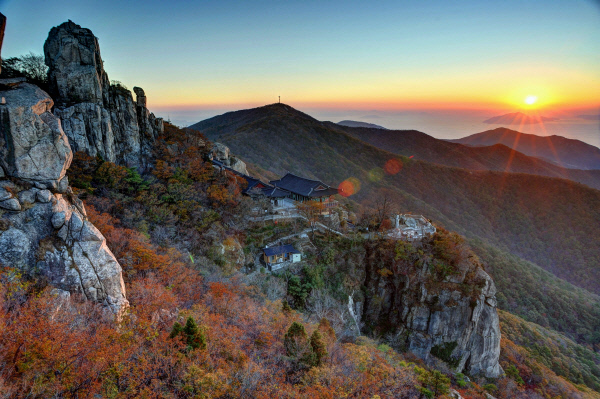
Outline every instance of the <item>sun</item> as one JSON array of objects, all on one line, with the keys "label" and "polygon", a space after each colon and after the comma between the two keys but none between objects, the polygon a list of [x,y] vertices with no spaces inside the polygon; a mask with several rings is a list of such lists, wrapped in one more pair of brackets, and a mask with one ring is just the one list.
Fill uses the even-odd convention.
[{"label": "sun", "polygon": [[529,105],[532,105],[536,103],[538,99],[538,97],[536,96],[530,95],[525,98],[525,103]]}]

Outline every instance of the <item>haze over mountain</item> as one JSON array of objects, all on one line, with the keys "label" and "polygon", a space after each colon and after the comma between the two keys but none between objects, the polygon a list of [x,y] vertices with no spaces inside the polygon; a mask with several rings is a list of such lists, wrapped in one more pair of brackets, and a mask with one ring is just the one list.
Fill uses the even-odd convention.
[{"label": "haze over mountain", "polygon": [[344,120],[337,123],[339,125],[351,127],[374,128],[377,129],[387,129],[384,127],[376,124],[358,121],[348,120]]},{"label": "haze over mountain", "polygon": [[438,164],[475,170],[486,170],[517,173],[526,173],[544,176],[565,178],[585,184],[593,188],[600,189],[600,171],[577,170],[564,168],[536,157],[529,156],[510,148],[503,144],[497,144],[485,147],[473,147],[438,139],[424,133],[414,130],[387,130],[383,131],[378,129],[341,127],[325,122],[334,128],[340,128],[350,135],[384,150],[408,157],[413,156],[415,158]]},{"label": "haze over mountain", "polygon": [[490,124],[518,125],[539,124],[558,120],[557,118],[553,118],[541,116],[533,116],[529,115],[519,112],[515,112],[493,117],[483,121],[483,123]]},{"label": "haze over mountain", "polygon": [[600,148],[590,145],[579,140],[571,139],[555,135],[551,136],[539,136],[531,134],[522,133],[506,128],[497,128],[495,129],[471,135],[460,139],[447,140],[451,142],[465,144],[471,146],[489,146],[499,144],[505,145],[524,154],[543,159],[566,168],[589,169],[600,169]]}]

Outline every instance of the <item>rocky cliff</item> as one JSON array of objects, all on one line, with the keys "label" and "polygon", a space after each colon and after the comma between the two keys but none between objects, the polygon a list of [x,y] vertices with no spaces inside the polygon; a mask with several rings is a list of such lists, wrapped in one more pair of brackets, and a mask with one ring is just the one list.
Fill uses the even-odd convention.
[{"label": "rocky cliff", "polygon": [[229,147],[228,147],[221,143],[214,143],[210,156],[211,158],[223,163],[223,165],[232,169],[242,174],[249,175],[245,162],[231,154]]},{"label": "rocky cliff", "polygon": [[71,293],[80,293],[88,299],[101,302],[117,314],[128,305],[120,265],[108,248],[102,234],[87,220],[85,209],[81,201],[74,197],[65,174],[72,160],[72,151],[59,119],[50,112],[54,102],[45,92],[33,85],[21,82],[0,81],[0,183],[0,265],[19,268],[28,275],[44,280],[53,287]]},{"label": "rocky cliff", "polygon": [[118,83],[111,85],[103,66],[98,40],[90,30],[69,21],[57,27],[52,28],[44,45],[45,61],[49,68],[48,74],[50,93],[55,102],[54,114],[61,119],[64,130],[74,151],[83,151],[92,156],[100,155],[106,160],[131,167],[146,169],[151,162],[151,149],[156,138],[163,130],[163,120],[155,117],[146,107],[146,96],[141,88],[135,87],[136,100],[134,101],[131,92]]},{"label": "rocky cliff", "polygon": [[498,362],[500,353],[500,330],[495,297],[496,289],[493,281],[480,265],[477,259],[463,243],[459,236],[442,232],[421,243],[417,243],[417,247],[398,241],[393,248],[367,247],[363,320],[370,332],[391,337],[401,349],[409,351],[426,360],[436,357],[447,363],[457,371],[483,375],[494,378],[500,376],[503,372]]}]

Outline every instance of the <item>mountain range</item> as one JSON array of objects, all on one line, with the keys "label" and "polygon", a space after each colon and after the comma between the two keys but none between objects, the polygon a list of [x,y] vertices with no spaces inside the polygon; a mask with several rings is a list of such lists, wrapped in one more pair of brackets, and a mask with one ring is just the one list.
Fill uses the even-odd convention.
[{"label": "mountain range", "polygon": [[[402,209],[425,214],[440,225],[474,239],[478,239],[533,263],[574,284],[600,294],[600,270],[595,266],[599,263],[600,243],[596,238],[600,233],[600,191],[565,179],[531,174],[554,171],[551,164],[514,151],[503,145],[485,149],[445,142],[416,131],[404,132],[343,127],[330,122],[321,122],[285,104],[275,104],[258,108],[233,112],[211,118],[190,126],[203,132],[209,139],[229,145],[234,153],[268,173],[282,174],[288,171],[334,184],[352,178],[360,183],[349,200],[368,206],[375,203],[374,199],[386,196],[394,199]],[[372,144],[377,138],[399,136],[406,147],[401,144],[387,151]],[[376,178],[389,159],[400,159],[402,170],[396,174],[384,174],[382,179]],[[505,154],[499,163],[502,171],[492,169],[491,156],[497,151]],[[505,166],[511,158],[515,160],[508,174]],[[413,159],[401,155],[417,154]]]},{"label": "mountain range", "polygon": [[527,155],[545,160],[565,168],[582,169],[600,169],[600,149],[584,142],[555,135],[549,136],[539,136],[532,134],[521,133],[507,128],[499,128],[471,135],[460,139],[447,140],[451,142],[463,144],[471,146],[481,147],[501,144]]},{"label": "mountain range", "polygon": [[[544,176],[565,178],[585,184],[593,188],[600,189],[600,170],[589,170],[569,169],[534,156],[529,156],[518,150],[511,148],[504,143],[493,143],[487,146],[474,147],[438,139],[421,132],[413,130],[400,131],[396,130],[388,130],[384,131],[372,129],[340,127],[348,134],[384,150],[438,164],[472,170],[485,170],[505,172],[534,174]],[[577,147],[582,149],[582,159],[591,159],[594,155],[594,149],[599,152],[597,148],[575,140],[570,140],[578,143]],[[589,162],[581,161],[588,167]],[[519,133],[505,129],[510,132]]]},{"label": "mountain range", "polygon": [[[38,397],[142,395],[228,397],[442,397],[469,397],[528,398],[557,397],[600,398],[600,202],[593,170],[570,170],[499,144],[477,147],[443,141],[416,131],[394,131],[321,122],[283,103],[224,114],[182,130],[148,111],[144,89],[133,87],[136,98],[119,82],[108,83],[97,39],[90,30],[68,21],[52,29],[44,46],[50,95],[22,79],[2,81],[1,125],[0,247],[0,380],[6,397]],[[248,171],[260,179],[272,178],[287,171],[345,187],[327,216],[304,203],[292,217],[275,217],[270,202],[251,189]],[[421,213],[434,222],[438,230],[417,241],[383,239],[387,219],[400,212]],[[303,260],[272,274],[272,265],[257,262],[267,247],[276,250],[284,240],[301,254]],[[334,191],[317,189],[317,197],[329,197]]]}]

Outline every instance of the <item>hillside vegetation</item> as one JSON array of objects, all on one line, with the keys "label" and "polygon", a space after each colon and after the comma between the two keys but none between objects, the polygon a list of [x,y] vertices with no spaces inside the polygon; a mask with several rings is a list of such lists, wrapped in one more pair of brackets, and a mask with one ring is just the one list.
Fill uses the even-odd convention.
[{"label": "hillside vegetation", "polygon": [[336,184],[353,177],[359,181],[352,199],[368,204],[383,196],[391,197],[401,209],[424,214],[443,226],[467,236],[484,238],[494,245],[535,263],[564,279],[596,293],[600,292],[600,271],[594,266],[600,263],[600,241],[596,239],[600,233],[600,191],[562,179],[556,179],[525,174],[475,171],[447,167],[400,157],[400,171],[395,174],[383,174],[387,162],[398,156],[374,147],[282,104],[277,104],[260,108],[225,114],[193,125],[212,140],[221,141],[231,146],[232,150],[244,159],[261,167],[279,174],[289,171],[309,177],[316,177],[330,184]]},{"label": "hillside vegetation", "polygon": [[[502,357],[506,373],[521,378],[524,384],[532,383],[532,369],[539,369],[548,368],[561,377],[567,379],[577,385],[584,385],[597,391],[600,391],[600,354],[594,352],[577,344],[566,337],[551,330],[546,329],[536,324],[527,322],[509,313],[500,311],[499,313],[504,344]],[[516,354],[525,357],[519,361],[515,359]],[[511,368],[511,361],[520,367]]]},{"label": "hillside vegetation", "polygon": [[[523,306],[509,305],[509,301],[502,302],[504,307],[531,320],[552,326],[583,342],[598,343],[598,338],[592,332],[597,331],[598,299],[592,295],[583,295],[582,300],[574,300],[571,286],[566,287],[556,279],[539,279],[534,266],[517,258],[529,261],[565,280],[596,293],[600,292],[600,258],[600,192],[570,181],[524,174],[476,171],[447,167],[397,156],[374,147],[312,118],[288,106],[276,105],[225,114],[194,125],[210,138],[230,145],[234,153],[266,170],[279,174],[289,171],[335,184],[350,179],[357,193],[349,198],[370,207],[376,207],[378,199],[387,197],[395,202],[399,210],[425,214],[437,224],[471,238],[487,241],[487,247],[476,246],[474,251],[484,258],[493,253],[511,253],[510,260],[503,260],[491,274],[498,279],[499,290]],[[400,171],[395,174],[384,173],[386,162],[397,159]],[[558,302],[565,305],[550,312],[552,292],[565,299]],[[589,316],[579,320],[572,312],[582,305]],[[523,274],[523,286],[517,291],[512,280],[519,273]],[[532,305],[547,302],[544,306]]]}]

